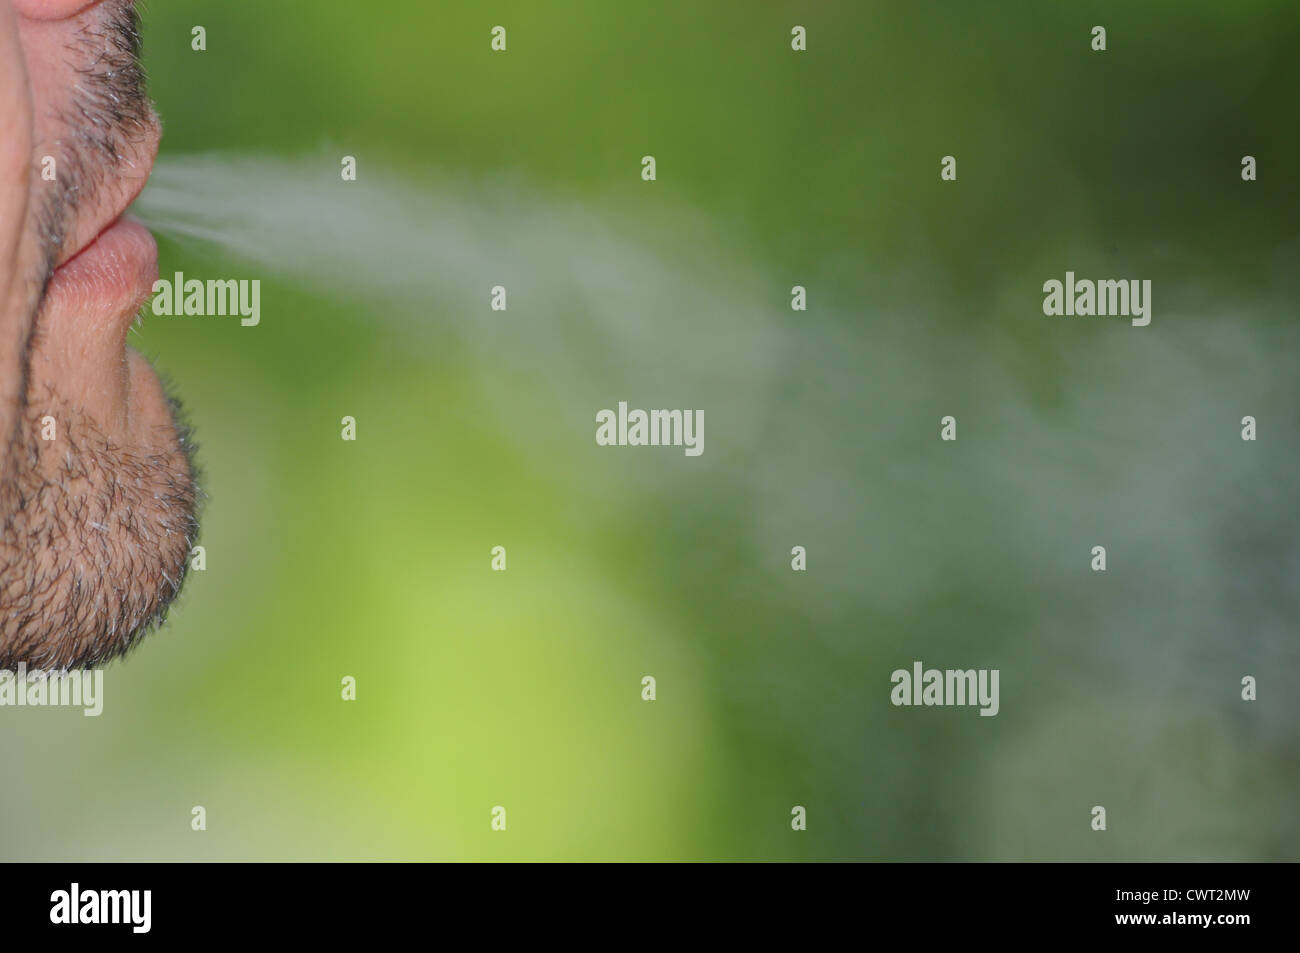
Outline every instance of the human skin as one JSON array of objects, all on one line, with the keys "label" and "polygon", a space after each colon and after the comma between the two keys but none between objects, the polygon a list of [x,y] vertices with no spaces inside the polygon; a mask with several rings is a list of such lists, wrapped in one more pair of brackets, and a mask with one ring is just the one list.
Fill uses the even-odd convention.
[{"label": "human skin", "polygon": [[125,340],[157,276],[157,249],[146,228],[121,217],[148,178],[160,139],[160,124],[145,94],[136,58],[138,35],[131,0],[0,0],[0,667],[55,670],[96,665],[122,654],[159,621],[180,587],[197,528],[190,442],[154,370]]}]

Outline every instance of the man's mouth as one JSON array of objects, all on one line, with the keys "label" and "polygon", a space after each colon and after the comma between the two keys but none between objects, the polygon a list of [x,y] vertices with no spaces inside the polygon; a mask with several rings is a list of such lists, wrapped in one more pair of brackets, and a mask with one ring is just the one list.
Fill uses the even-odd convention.
[{"label": "man's mouth", "polygon": [[153,237],[145,227],[126,213],[147,183],[160,144],[161,127],[151,110],[121,167],[113,170],[94,192],[94,201],[77,211],[81,213],[71,225],[64,254],[54,271],[42,306],[45,313],[77,313],[80,327],[112,332],[112,338],[124,342],[140,306],[147,300],[158,277],[157,247]]},{"label": "man's mouth", "polygon": [[62,311],[75,311],[81,320],[104,329],[111,324],[118,326],[123,341],[141,305],[149,298],[158,275],[158,250],[153,235],[140,223],[124,213],[116,219],[87,245],[55,270],[47,291],[44,308]]}]

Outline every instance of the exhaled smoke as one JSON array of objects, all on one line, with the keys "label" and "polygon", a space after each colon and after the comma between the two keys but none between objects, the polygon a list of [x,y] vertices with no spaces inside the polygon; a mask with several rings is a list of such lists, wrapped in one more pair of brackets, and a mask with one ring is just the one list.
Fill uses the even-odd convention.
[{"label": "exhaled smoke", "polygon": [[[400,335],[415,347],[456,346],[485,377],[484,398],[499,427],[572,480],[573,470],[553,435],[564,428],[574,448],[593,446],[598,412],[617,406],[705,409],[709,423],[708,452],[677,467],[629,467],[614,489],[604,474],[591,474],[584,493],[637,495],[738,536],[754,570],[788,571],[790,545],[813,539],[809,557],[839,560],[838,569],[815,575],[823,596],[803,638],[861,652],[903,636],[866,631],[863,620],[902,617],[963,591],[1014,603],[1014,627],[978,633],[981,659],[1033,645],[1045,652],[1070,629],[1059,622],[1098,612],[1088,569],[1093,544],[1140,562],[1151,587],[1183,594],[1156,602],[1139,586],[1110,588],[1090,648],[1116,680],[1138,678],[1153,665],[1183,665],[1194,682],[1227,677],[1188,646],[1170,658],[1160,648],[1171,631],[1214,650],[1249,617],[1249,669],[1269,670],[1288,653],[1286,612],[1298,609],[1290,582],[1300,564],[1300,511],[1288,503],[1290,487],[1261,473],[1288,472],[1285,455],[1260,442],[1239,453],[1238,420],[1287,403],[1261,382],[1286,380],[1295,332],[1163,311],[1162,323],[1201,322],[1201,335],[1172,348],[1151,328],[1090,324],[1057,356],[1056,398],[1045,408],[1007,354],[981,336],[985,322],[927,321],[926,309],[963,305],[926,299],[927,275],[917,273],[915,298],[886,291],[868,272],[821,283],[751,257],[734,235],[679,209],[668,234],[634,206],[556,200],[509,182],[417,181],[362,165],[356,182],[341,181],[337,154],[289,159],[212,156],[163,159],[136,208],[146,224],[177,240],[214,246],[254,277],[278,276],[333,298],[350,297],[378,333]],[[1023,322],[1062,321],[1044,316],[1037,273],[1024,279]],[[267,297],[261,323],[290,322],[304,335],[316,333],[310,315],[276,315]],[[791,310],[791,285],[807,284],[808,311]],[[955,415],[957,442],[940,441],[941,417]],[[507,311],[490,309],[494,287],[508,291]],[[505,374],[516,384],[503,393],[490,385]],[[750,586],[754,578],[738,566],[730,578]],[[954,645],[977,633],[950,633]]]}]

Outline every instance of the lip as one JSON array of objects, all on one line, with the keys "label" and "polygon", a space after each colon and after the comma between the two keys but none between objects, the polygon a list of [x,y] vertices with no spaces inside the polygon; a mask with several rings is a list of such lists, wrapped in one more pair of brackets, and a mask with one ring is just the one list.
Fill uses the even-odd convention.
[{"label": "lip", "polygon": [[126,212],[147,185],[159,149],[162,130],[156,113],[152,109],[142,134],[121,166],[98,189],[98,200],[85,209],[85,216],[71,227],[71,240],[56,265],[42,306],[48,316],[78,314],[77,326],[83,331],[111,331],[110,339],[124,342],[140,306],[150,296],[158,276],[157,245],[150,231]]},{"label": "lip", "polygon": [[55,270],[47,292],[46,308],[66,313],[77,312],[85,323],[97,326],[116,325],[124,338],[139,308],[150,296],[158,276],[158,249],[152,233],[142,224],[128,215],[122,215],[101,232],[87,245]]},{"label": "lip", "polygon": [[55,261],[56,268],[60,268],[83,252],[124,215],[147,185],[162,142],[162,125],[152,104],[148,109],[148,116],[115,165],[104,172],[104,181],[91,191],[93,199],[69,225],[66,241]]},{"label": "lip", "polygon": [[138,139],[134,142],[119,167],[114,169],[96,191],[96,201],[90,204],[78,221],[71,223],[69,238],[55,264],[60,267],[77,256],[123,216],[145,188],[152,172],[161,142],[162,130],[157,114],[150,107],[149,116]]}]

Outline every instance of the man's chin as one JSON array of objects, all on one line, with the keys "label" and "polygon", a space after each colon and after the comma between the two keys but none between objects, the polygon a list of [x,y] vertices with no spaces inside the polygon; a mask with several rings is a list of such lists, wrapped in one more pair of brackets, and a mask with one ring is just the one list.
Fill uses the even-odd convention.
[{"label": "man's chin", "polygon": [[144,359],[132,352],[127,361],[127,406],[107,430],[93,415],[46,395],[42,400],[30,395],[25,420],[6,456],[0,487],[0,509],[7,517],[0,545],[0,669],[12,669],[24,662],[29,669],[59,670],[98,665],[124,654],[161,621],[182,587],[197,531],[195,479],[190,459],[192,443],[160,381]]}]

